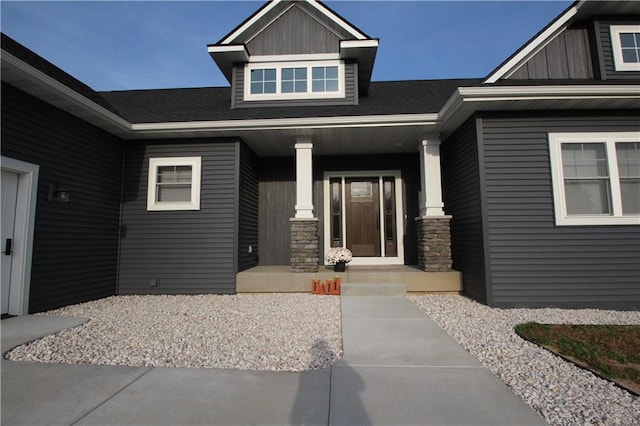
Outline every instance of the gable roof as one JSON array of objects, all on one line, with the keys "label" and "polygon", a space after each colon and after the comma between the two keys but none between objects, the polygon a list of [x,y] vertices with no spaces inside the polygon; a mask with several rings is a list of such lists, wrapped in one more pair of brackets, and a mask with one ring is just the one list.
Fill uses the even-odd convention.
[{"label": "gable roof", "polygon": [[640,15],[640,2],[633,0],[600,1],[584,0],[579,0],[571,4],[568,8],[541,30],[497,67],[485,78],[484,83],[495,83],[502,79],[507,78],[539,52],[574,22],[594,15],[629,14]]},{"label": "gable roof", "polygon": [[360,93],[366,93],[370,82],[379,40],[370,37],[331,9],[322,2],[315,0],[271,0],[265,4],[252,15],[216,43],[206,46],[209,53],[229,82],[232,83],[234,66],[252,61],[252,55],[256,53],[250,51],[250,46],[261,34],[265,34],[280,20],[292,11],[302,11],[314,25],[325,30],[337,39],[338,51],[332,53],[337,55],[335,59],[354,60],[358,62],[358,86]]}]

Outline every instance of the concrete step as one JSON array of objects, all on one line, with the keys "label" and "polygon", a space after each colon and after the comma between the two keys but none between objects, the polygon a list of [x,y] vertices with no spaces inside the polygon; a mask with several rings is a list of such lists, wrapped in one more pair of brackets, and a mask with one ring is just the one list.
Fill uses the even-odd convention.
[{"label": "concrete step", "polygon": [[341,286],[341,294],[345,296],[406,296],[406,287],[404,284],[396,283],[343,283]]}]

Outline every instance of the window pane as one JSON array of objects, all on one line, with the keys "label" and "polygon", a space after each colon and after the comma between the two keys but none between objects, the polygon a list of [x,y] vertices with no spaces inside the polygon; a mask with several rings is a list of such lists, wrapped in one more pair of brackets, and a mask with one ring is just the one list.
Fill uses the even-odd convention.
[{"label": "window pane", "polygon": [[307,87],[306,80],[304,81],[296,81],[295,84],[295,92],[299,93],[303,93],[307,91]]},{"label": "window pane", "polygon": [[282,71],[282,80],[293,80],[293,68],[283,68]]},{"label": "window pane", "polygon": [[324,81],[322,80],[313,80],[312,85],[312,91],[315,92],[324,92]]},{"label": "window pane", "polygon": [[264,86],[264,90],[263,93],[276,93],[276,83],[275,81],[273,82],[265,82]]},{"label": "window pane", "polygon": [[251,70],[251,82],[259,82],[263,81],[264,77],[264,70],[260,69],[255,69],[257,70]]},{"label": "window pane", "polygon": [[157,202],[191,202],[191,185],[171,185],[169,186],[159,186],[157,193]]},{"label": "window pane", "polygon": [[326,78],[329,79],[337,79],[338,77],[338,67],[336,66],[332,66],[330,67],[326,67]]},{"label": "window pane", "polygon": [[628,63],[635,63],[639,62],[638,57],[638,51],[635,49],[622,49],[622,52],[623,62]]},{"label": "window pane", "polygon": [[275,82],[276,80],[276,69],[265,69],[264,72],[264,80],[267,81],[271,81]]},{"label": "window pane", "polygon": [[307,69],[305,68],[295,68],[295,79],[298,80],[306,80],[307,78]]},{"label": "window pane", "polygon": [[191,183],[191,166],[159,166],[157,173],[157,183],[185,183],[183,182]]},{"label": "window pane", "polygon": [[572,143],[562,144],[562,152],[563,170],[565,178],[584,177],[584,178],[595,177],[608,177],[608,172],[605,150],[605,145],[602,143],[590,143],[586,144]]},{"label": "window pane", "polygon": [[640,179],[625,179],[621,181],[621,187],[622,207],[624,215],[631,214],[640,214]]},{"label": "window pane", "polygon": [[326,83],[326,91],[329,92],[338,91],[338,81],[336,80],[328,80]]},{"label": "window pane", "polygon": [[608,180],[565,180],[565,190],[567,209],[567,214],[609,214],[611,210]]},{"label": "window pane", "polygon": [[635,45],[634,34],[632,33],[620,33],[620,38],[621,46],[624,47],[634,47]]},{"label": "window pane", "polygon": [[282,90],[281,88],[282,93],[293,93],[293,82],[291,81],[283,81],[282,84]]},{"label": "window pane", "polygon": [[324,79],[324,67],[313,67],[312,70],[312,79],[316,80],[323,79]]},{"label": "window pane", "polygon": [[258,94],[263,93],[263,84],[261,83],[251,83],[251,93],[254,94]]},{"label": "window pane", "polygon": [[616,150],[619,174],[622,177],[640,177],[640,143],[634,142],[626,142],[622,143],[616,143]]}]

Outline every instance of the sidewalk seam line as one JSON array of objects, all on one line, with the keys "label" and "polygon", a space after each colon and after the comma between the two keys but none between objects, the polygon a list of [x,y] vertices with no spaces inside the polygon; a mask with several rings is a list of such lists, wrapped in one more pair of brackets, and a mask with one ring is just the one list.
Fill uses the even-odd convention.
[{"label": "sidewalk seam line", "polygon": [[115,392],[110,396],[106,399],[70,423],[70,425],[75,425],[94,412],[99,408],[114,398],[130,386],[135,383],[150,372],[156,368],[154,367],[146,367],[149,368],[133,380]]},{"label": "sidewalk seam line", "polygon": [[346,365],[335,365],[332,367],[339,367],[343,368],[350,367],[380,368],[423,368],[446,369],[487,369],[483,366],[470,366],[458,365],[450,366],[428,365],[387,365],[381,364],[377,365],[365,364],[350,364]]}]

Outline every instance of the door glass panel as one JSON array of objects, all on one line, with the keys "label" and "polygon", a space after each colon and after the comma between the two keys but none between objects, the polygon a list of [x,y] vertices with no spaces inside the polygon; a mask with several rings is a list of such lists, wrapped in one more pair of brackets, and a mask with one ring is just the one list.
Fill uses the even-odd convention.
[{"label": "door glass panel", "polygon": [[351,198],[372,198],[373,188],[372,182],[364,181],[352,181],[351,184]]},{"label": "door glass panel", "polygon": [[331,247],[342,247],[342,190],[341,179],[330,179],[331,189],[331,221],[330,225],[331,231]]},{"label": "door glass panel", "polygon": [[397,256],[397,250],[395,234],[396,233],[395,206],[395,185],[394,178],[390,177],[386,177],[383,179],[384,191],[384,222],[385,256],[388,257],[393,257]]}]

